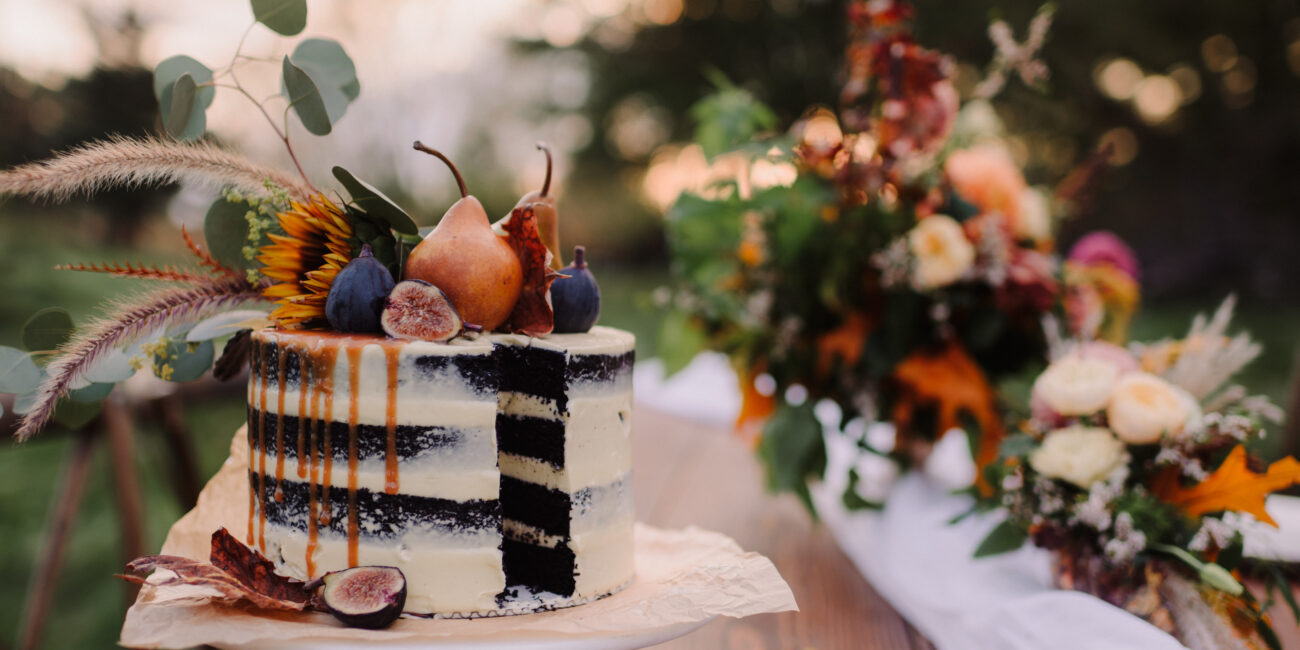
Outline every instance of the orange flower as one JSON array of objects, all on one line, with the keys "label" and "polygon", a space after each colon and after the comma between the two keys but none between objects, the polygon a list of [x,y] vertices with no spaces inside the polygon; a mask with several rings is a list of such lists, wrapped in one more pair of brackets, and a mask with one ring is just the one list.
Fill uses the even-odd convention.
[{"label": "orange flower", "polygon": [[326,298],[331,285],[338,273],[351,259],[353,229],[342,210],[322,195],[315,195],[306,203],[292,202],[289,210],[276,215],[285,235],[268,235],[273,243],[262,248],[257,259],[263,264],[262,273],[277,282],[263,291],[263,296],[276,301],[279,305],[270,316],[280,327],[299,327],[310,321],[324,319]]},{"label": "orange flower", "polygon": [[1013,232],[1020,232],[1018,221],[1021,213],[1021,202],[1025,195],[1027,185],[1009,152],[1003,147],[991,144],[983,144],[951,153],[945,162],[944,171],[954,190],[964,199],[974,204],[983,213],[999,212],[1005,217]]},{"label": "orange flower", "polygon": [[1250,514],[1260,521],[1278,526],[1265,509],[1265,500],[1268,494],[1300,482],[1300,462],[1292,457],[1286,457],[1271,464],[1265,473],[1259,474],[1248,470],[1246,450],[1241,444],[1233,448],[1220,467],[1204,480],[1193,486],[1185,488],[1179,485],[1179,470],[1170,466],[1158,476],[1152,486],[1153,492],[1163,500],[1179,507],[1193,517],[1216,512],[1231,510]]}]

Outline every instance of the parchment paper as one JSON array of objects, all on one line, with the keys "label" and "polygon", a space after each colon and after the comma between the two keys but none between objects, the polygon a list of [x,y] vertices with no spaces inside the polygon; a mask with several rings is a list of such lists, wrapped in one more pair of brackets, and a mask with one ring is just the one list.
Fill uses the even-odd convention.
[{"label": "parchment paper", "polygon": [[[453,639],[500,640],[575,638],[631,634],[672,626],[702,622],[718,616],[740,617],[798,609],[792,593],[771,562],[762,555],[746,552],[725,535],[693,527],[682,530],[668,530],[637,524],[635,532],[636,577],[630,587],[612,596],[583,606],[535,614],[468,620],[435,620],[404,618],[385,630],[371,631],[343,627],[327,614],[268,612],[213,603],[204,588],[144,586],[126,616],[119,643],[128,647],[183,648],[207,644],[226,647],[282,641],[373,641],[379,644]],[[201,493],[196,507],[172,526],[160,552],[207,560],[211,533],[222,525],[237,533],[247,527],[247,442],[242,427],[232,442],[231,455]]]}]

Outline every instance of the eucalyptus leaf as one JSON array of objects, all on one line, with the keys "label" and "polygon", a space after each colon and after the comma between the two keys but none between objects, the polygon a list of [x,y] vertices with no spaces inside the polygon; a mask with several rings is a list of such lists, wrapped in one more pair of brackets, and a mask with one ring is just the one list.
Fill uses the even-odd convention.
[{"label": "eucalyptus leaf", "polygon": [[177,55],[164,60],[155,67],[153,75],[153,91],[160,104],[161,114],[165,116],[169,113],[170,103],[164,103],[164,93],[174,85],[177,79],[184,74],[189,73],[198,86],[197,97],[203,108],[210,107],[215,97],[215,87],[203,85],[213,81],[213,71],[203,64],[189,56]]},{"label": "eucalyptus leaf", "polygon": [[91,422],[99,413],[101,409],[101,401],[86,403],[65,399],[60,401],[57,405],[52,419],[60,425],[70,430],[79,430]]},{"label": "eucalyptus leaf", "polygon": [[135,374],[136,370],[132,366],[130,359],[132,355],[125,350],[115,349],[108,353],[88,369],[84,375],[87,380],[94,383],[114,383],[128,379]]},{"label": "eucalyptus leaf", "polygon": [[42,373],[32,360],[29,353],[12,347],[0,346],[0,393],[21,394],[35,390],[39,385],[42,379]]},{"label": "eucalyptus leaf", "polygon": [[[290,60],[311,78],[320,92],[327,108],[331,123],[337,123],[344,115],[349,104],[359,96],[360,86],[354,63],[338,42],[329,39],[313,38],[302,41],[289,56]],[[291,95],[285,86],[285,96]]]},{"label": "eucalyptus leaf", "polygon": [[73,321],[66,310],[56,307],[50,307],[39,311],[24,324],[22,330],[22,342],[27,349],[33,352],[55,350],[70,338],[74,329]]},{"label": "eucalyptus leaf", "polygon": [[253,263],[243,256],[243,249],[247,245],[250,225],[246,217],[247,213],[253,209],[250,205],[241,201],[229,201],[224,198],[218,198],[209,208],[204,220],[204,233],[209,251],[219,262],[226,266],[236,269],[248,269]]},{"label": "eucalyptus leaf", "polygon": [[202,107],[197,105],[197,86],[192,76],[187,72],[180,76],[165,95],[166,112],[163,114],[165,130],[176,139],[187,140],[198,139],[206,129],[206,118]]},{"label": "eucalyptus leaf", "polygon": [[34,407],[39,395],[39,391],[34,390],[23,394],[16,395],[12,409],[15,414],[24,415],[31,411]]},{"label": "eucalyptus leaf", "polygon": [[974,552],[974,558],[983,558],[1009,552],[1020,548],[1028,538],[1028,532],[1022,527],[1010,521],[1004,520],[995,527],[981,542]]},{"label": "eucalyptus leaf", "polygon": [[310,76],[285,56],[282,63],[282,75],[290,105],[308,132],[320,136],[329,134],[332,129],[330,115],[320,91]]},{"label": "eucalyptus leaf", "polygon": [[372,217],[383,220],[394,230],[400,233],[413,235],[419,233],[419,229],[412,218],[393,201],[376,188],[357,178],[349,171],[336,165],[332,170],[333,175],[349,192],[352,202]]},{"label": "eucalyptus leaf", "polygon": [[252,327],[254,323],[259,324],[266,322],[269,316],[269,312],[258,310],[235,310],[214,316],[199,322],[186,334],[185,341],[192,343],[206,341],[235,334],[239,330]]},{"label": "eucalyptus leaf", "polygon": [[293,36],[302,32],[305,27],[307,16],[307,5],[306,0],[250,0],[254,16],[256,20],[279,34],[286,36]]},{"label": "eucalyptus leaf", "polygon": [[111,392],[115,385],[114,383],[92,383],[85,387],[71,391],[68,396],[71,401],[82,403],[86,403],[97,402],[105,398]]},{"label": "eucalyptus leaf", "polygon": [[213,365],[215,349],[211,339],[198,343],[188,343],[184,341],[173,341],[155,357],[155,373],[163,373],[165,368],[171,368],[171,373],[165,377],[168,381],[179,383],[191,381],[199,378]]}]

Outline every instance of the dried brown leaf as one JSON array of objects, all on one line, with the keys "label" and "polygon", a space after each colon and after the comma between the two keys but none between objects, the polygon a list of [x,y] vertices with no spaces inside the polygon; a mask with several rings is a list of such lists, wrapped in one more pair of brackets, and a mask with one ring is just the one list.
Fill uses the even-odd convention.
[{"label": "dried brown leaf", "polygon": [[555,279],[562,276],[549,268],[550,254],[541,239],[535,211],[530,205],[514,209],[511,215],[500,223],[508,235],[508,241],[516,253],[522,266],[524,283],[521,295],[505,324],[509,331],[534,336],[541,336],[551,333],[554,327],[554,316],[548,288]]}]

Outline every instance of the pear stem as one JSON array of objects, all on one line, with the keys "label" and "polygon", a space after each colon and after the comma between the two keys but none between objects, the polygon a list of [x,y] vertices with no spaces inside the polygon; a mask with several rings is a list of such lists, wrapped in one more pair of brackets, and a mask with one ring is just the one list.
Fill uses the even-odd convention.
[{"label": "pear stem", "polygon": [[418,140],[413,143],[413,149],[435,156],[440,159],[449,167],[455,178],[462,198],[468,197],[468,192],[464,180],[457,168],[448,157],[436,150],[425,146]]},{"label": "pear stem", "polygon": [[552,169],[553,165],[551,149],[547,143],[539,141],[536,145],[537,149],[543,151],[546,157],[547,164],[546,169],[546,174],[540,194],[541,197],[547,197],[549,192],[552,178]]},{"label": "pear stem", "polygon": [[580,245],[574,247],[573,267],[577,269],[585,269],[587,265],[585,258],[585,247]]}]

